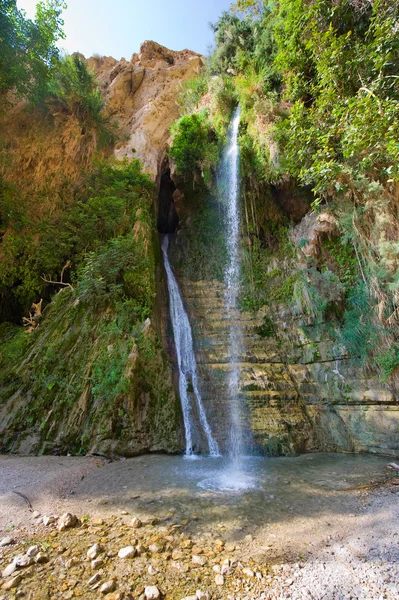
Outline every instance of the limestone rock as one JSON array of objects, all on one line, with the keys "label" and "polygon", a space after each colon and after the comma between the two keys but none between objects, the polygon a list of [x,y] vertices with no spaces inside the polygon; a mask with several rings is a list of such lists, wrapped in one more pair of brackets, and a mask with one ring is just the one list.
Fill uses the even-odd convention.
[{"label": "limestone rock", "polygon": [[223,575],[219,574],[218,573],[215,577],[215,581],[216,585],[220,586],[224,585],[224,579]]},{"label": "limestone rock", "polygon": [[99,573],[95,573],[88,581],[88,585],[92,586],[99,582],[101,579],[101,574]]},{"label": "limestone rock", "polygon": [[115,152],[116,156],[121,159],[126,156],[130,158],[137,157],[142,161],[145,168],[155,181],[159,165],[165,153],[170,135],[170,125],[179,117],[179,109],[177,99],[182,83],[199,72],[203,65],[203,57],[187,49],[179,52],[172,51],[152,41],[146,41],[141,45],[139,55],[133,55],[130,61],[124,59],[118,62],[108,58],[99,60],[89,59],[89,63],[101,85],[106,104],[106,109],[111,115],[116,116],[129,137],[128,141],[119,144]]},{"label": "limestone rock", "polygon": [[326,237],[330,238],[333,235],[337,233],[338,229],[336,218],[332,214],[325,212],[320,214],[314,213],[307,214],[295,228],[291,234],[291,239],[296,246],[300,246],[303,253],[308,259],[319,254],[322,239]]},{"label": "limestone rock", "polygon": [[15,558],[14,561],[15,563],[18,568],[25,568],[29,566],[33,563],[33,559],[32,557],[25,554],[26,555],[21,555]]},{"label": "limestone rock", "polygon": [[51,524],[55,522],[55,517],[46,515],[44,515],[42,521],[45,526],[49,526]]},{"label": "limestone rock", "polygon": [[100,544],[96,543],[89,549],[87,553],[87,557],[92,560],[96,559],[98,556],[103,550],[102,546]]},{"label": "limestone rock", "polygon": [[35,557],[39,554],[39,547],[36,545],[29,547],[26,553],[27,556],[30,557],[34,558]]},{"label": "limestone rock", "polygon": [[91,561],[91,567],[94,571],[95,570],[99,568],[103,565],[104,561],[103,558],[99,557]]},{"label": "limestone rock", "polygon": [[46,553],[42,552],[40,552],[36,555],[35,560],[35,562],[39,564],[43,564],[47,562],[48,562],[49,559]]},{"label": "limestone rock", "polygon": [[146,600],[158,600],[161,596],[159,589],[155,586],[146,586],[145,588],[144,595]]},{"label": "limestone rock", "polygon": [[114,591],[116,587],[116,580],[114,577],[103,584],[100,588],[100,592],[105,595],[109,593]]},{"label": "limestone rock", "polygon": [[204,566],[206,564],[206,560],[205,557],[197,555],[193,555],[192,558],[192,563],[200,566]]},{"label": "limestone rock", "polygon": [[141,527],[142,526],[142,522],[138,517],[134,517],[131,521],[130,526],[136,529]]},{"label": "limestone rock", "polygon": [[70,513],[64,513],[59,519],[57,527],[61,531],[65,530],[65,529],[73,527],[77,524],[78,520],[76,516]]},{"label": "limestone rock", "polygon": [[160,542],[156,542],[158,543],[151,544],[149,547],[149,551],[153,554],[161,553],[162,552],[164,547],[163,546]]},{"label": "limestone rock", "polygon": [[18,586],[22,579],[21,575],[16,575],[15,577],[6,582],[2,585],[2,589],[6,590],[10,590],[13,589]]},{"label": "limestone rock", "polygon": [[17,567],[15,561],[14,561],[8,565],[2,572],[2,577],[5,578],[6,578],[13,574],[17,569]]},{"label": "limestone rock", "polygon": [[13,544],[14,543],[14,539],[12,537],[8,536],[5,536],[0,542],[0,547],[2,547]]},{"label": "limestone rock", "polygon": [[128,546],[119,550],[118,555],[121,558],[130,558],[134,557],[136,553],[136,549],[132,546]]}]

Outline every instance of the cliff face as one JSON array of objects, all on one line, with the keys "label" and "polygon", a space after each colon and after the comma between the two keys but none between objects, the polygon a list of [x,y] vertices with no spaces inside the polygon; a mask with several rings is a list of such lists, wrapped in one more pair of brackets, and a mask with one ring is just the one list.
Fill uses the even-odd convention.
[{"label": "cliff face", "polygon": [[[296,216],[298,224],[280,234],[280,247],[267,230],[268,224],[278,221],[279,207],[273,205],[273,196],[265,193],[260,203],[263,213],[255,207],[259,230],[264,229],[264,245],[269,247],[261,262],[253,244],[248,250],[249,239],[244,223],[242,227],[244,249],[242,285],[245,297],[246,280],[261,278],[267,283],[258,306],[251,308],[242,293],[242,309],[237,318],[243,334],[243,351],[240,357],[240,396],[242,400],[242,421],[246,429],[245,435],[256,452],[273,454],[313,451],[370,452],[399,456],[399,395],[394,379],[383,384],[375,371],[365,370],[333,338],[334,314],[327,315],[320,321],[305,312],[293,302],[293,281],[297,279],[300,267],[320,249],[322,243],[338,233],[333,215],[310,213]],[[223,247],[217,249],[207,237],[206,218],[198,213],[199,200],[193,201],[187,188],[184,199],[180,199],[181,230],[176,235],[172,252],[184,298],[192,324],[204,400],[215,436],[223,448],[228,447],[229,414],[228,376],[230,369],[228,344],[230,327],[225,308],[225,288],[222,277]],[[218,253],[220,262],[207,271],[203,263],[213,261]],[[212,232],[211,237],[216,239],[223,228],[223,220]],[[205,193],[202,202],[206,205],[205,212],[212,212],[211,204]],[[243,215],[249,212],[248,198],[243,198]],[[290,207],[298,204],[293,191]],[[332,285],[324,292],[332,296],[334,292]],[[219,279],[214,279],[219,267]],[[278,231],[275,222],[272,229]],[[305,245],[298,242],[306,239]]]},{"label": "cliff face", "polygon": [[[79,284],[55,294],[61,288],[52,286],[41,290],[35,302],[43,296],[43,313],[32,333],[7,323],[0,324],[0,450],[25,453],[82,452],[128,455],[149,451],[180,451],[184,445],[179,402],[175,392],[171,365],[160,342],[155,305],[155,272],[159,259],[151,194],[147,189],[132,196],[127,211],[137,202],[131,229],[124,234],[125,244],[133,244],[133,258],[127,260],[122,246],[118,246],[118,237],[102,250],[109,255],[93,283],[103,282],[106,290],[131,287],[131,296],[120,295],[99,307],[96,290],[91,306],[81,299]],[[30,201],[32,192],[36,202],[28,201],[27,222],[43,220],[43,238],[37,237],[37,251],[40,259],[50,231],[59,231],[64,225],[61,218],[53,223],[50,217],[58,212],[67,216],[69,210],[81,201],[83,213],[91,194],[96,208],[89,218],[102,223],[105,213],[95,216],[100,196],[106,206],[121,203],[108,188],[99,193],[87,188],[82,197],[76,197],[96,148],[94,135],[90,137],[78,120],[65,110],[50,111],[44,116],[23,103],[18,103],[2,122],[9,160],[3,174],[8,183],[24,188]],[[117,158],[139,158],[145,171],[156,180],[170,135],[170,126],[179,115],[177,100],[182,83],[197,72],[203,59],[191,51],[173,52],[153,42],[145,42],[130,61],[107,58],[91,58],[87,61],[100,83],[108,118],[117,122],[124,141],[118,143],[114,151]],[[145,295],[144,302],[150,309],[144,315],[135,303],[136,295]],[[116,267],[119,273],[108,289],[107,277]],[[118,259],[112,267],[114,253],[120,251],[125,264],[122,268]],[[85,249],[79,260],[84,261],[87,253]],[[12,229],[5,234],[11,239]]]},{"label": "cliff face", "polygon": [[[242,312],[239,319],[244,335],[245,352],[240,358],[240,394],[247,414],[242,421],[249,424],[248,436],[257,451],[275,454],[309,451],[333,451],[382,453],[399,456],[399,401],[395,390],[381,383],[375,375],[363,373],[347,356],[338,353],[327,331],[319,333],[316,341],[305,336],[302,330],[303,316],[294,316],[289,306],[281,304],[271,308],[265,307],[256,312]],[[229,328],[224,305],[224,285],[216,281],[196,281],[182,280],[182,290],[192,319],[197,345],[197,355],[208,413],[217,438],[226,449],[228,441],[228,421],[229,405],[227,376],[230,369],[228,349]]]},{"label": "cliff face", "polygon": [[115,153],[118,158],[135,157],[141,160],[145,170],[155,179],[168,146],[171,125],[179,116],[178,96],[183,82],[198,73],[204,61],[201,56],[187,49],[179,52],[172,51],[152,41],[146,41],[141,45],[139,54],[134,54],[129,62],[124,59],[117,61],[112,58],[89,58],[88,63],[101,83],[109,115],[117,119],[129,140],[118,143]]},{"label": "cliff face", "polygon": [[[90,312],[69,289],[60,293],[44,312],[43,319],[33,336],[0,328],[0,450],[27,453],[81,451],[129,455],[147,451],[179,451],[184,447],[177,390],[173,337],[167,313],[168,301],[154,221],[143,227],[137,221],[133,230],[143,234],[141,249],[155,257],[158,287],[150,321],[134,322],[128,306],[122,311],[118,305]],[[292,284],[302,257],[313,258],[323,239],[336,235],[336,225],[331,215],[310,215],[306,198],[289,188],[263,195],[254,207],[244,198],[243,213],[255,215],[252,229],[243,227],[242,238],[248,260],[244,267],[244,278],[269,281],[256,307],[244,306],[238,318],[244,334],[244,351],[240,359],[241,372],[240,389],[245,413],[246,433],[256,451],[275,454],[314,450],[331,451],[370,451],[399,456],[399,403],[395,382],[381,384],[374,372],[365,372],[331,339],[328,317],[320,324],[292,304]],[[130,61],[103,57],[87,59],[101,84],[109,117],[117,120],[126,138],[115,147],[116,158],[139,158],[160,190],[156,204],[159,231],[177,233],[171,247],[172,261],[178,276],[193,329],[203,397],[211,425],[222,447],[227,448],[229,403],[227,377],[230,368],[228,352],[229,325],[224,306],[222,222],[219,204],[198,181],[182,194],[170,177],[171,167],[165,158],[170,140],[170,127],[179,115],[177,100],[182,83],[200,70],[203,58],[187,50],[175,53],[153,42],[145,42]],[[45,181],[51,192],[63,183],[60,165],[65,163],[71,182],[71,198],[80,175],[82,159],[82,133],[78,123],[60,114],[44,128],[31,123],[27,115],[22,122],[17,110],[7,141],[16,166],[10,180],[14,183],[23,167],[27,186],[38,188]],[[282,212],[298,223],[290,234],[294,251],[283,246],[274,253]],[[256,250],[259,240],[270,252],[267,258],[260,260]],[[41,218],[51,206],[44,204],[35,208]],[[278,196],[278,206],[273,205],[273,194]],[[126,268],[126,279],[135,275]],[[155,286],[147,292],[155,297]],[[119,394],[114,390],[123,381]]]}]

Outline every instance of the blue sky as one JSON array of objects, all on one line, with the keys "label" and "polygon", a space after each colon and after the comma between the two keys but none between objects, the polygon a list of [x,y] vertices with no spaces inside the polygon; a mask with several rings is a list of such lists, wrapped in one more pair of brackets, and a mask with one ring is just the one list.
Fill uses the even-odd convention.
[{"label": "blue sky", "polygon": [[[137,52],[141,43],[145,40],[153,40],[173,50],[180,50],[186,48],[205,54],[213,39],[213,35],[208,22],[215,22],[224,10],[228,9],[233,0],[67,0],[68,7],[64,13],[66,39],[60,45],[69,52],[79,51],[87,57],[96,53],[113,57],[119,59],[123,56],[129,60],[133,52]],[[32,18],[37,0],[17,0],[18,7],[26,10],[28,17]]]}]

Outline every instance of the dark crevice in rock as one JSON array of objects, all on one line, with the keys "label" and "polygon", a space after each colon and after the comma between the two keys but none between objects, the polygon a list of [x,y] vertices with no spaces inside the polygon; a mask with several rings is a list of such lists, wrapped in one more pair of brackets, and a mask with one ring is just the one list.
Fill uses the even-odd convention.
[{"label": "dark crevice in rock", "polygon": [[173,195],[176,189],[176,187],[171,177],[170,168],[166,168],[161,175],[159,185],[157,220],[157,226],[158,232],[164,234],[173,233],[177,230],[179,223],[179,218],[177,214],[174,202]]},{"label": "dark crevice in rock", "polygon": [[288,179],[289,180],[284,180],[277,184],[271,184],[271,191],[273,199],[285,215],[291,219],[296,223],[300,222],[310,209],[310,204],[315,199],[310,186],[306,187],[298,188],[292,180]]}]

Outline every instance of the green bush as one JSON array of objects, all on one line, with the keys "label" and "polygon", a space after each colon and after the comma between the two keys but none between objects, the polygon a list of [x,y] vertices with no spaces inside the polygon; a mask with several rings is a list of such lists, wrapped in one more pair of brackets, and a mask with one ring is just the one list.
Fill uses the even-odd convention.
[{"label": "green bush", "polygon": [[59,282],[61,270],[68,260],[71,264],[71,272],[67,271],[64,276],[71,278],[87,255],[92,262],[101,261],[101,254],[90,254],[100,247],[106,248],[105,254],[111,262],[117,260],[111,256],[116,244],[106,245],[109,240],[128,234],[137,220],[144,220],[148,225],[151,221],[150,212],[153,186],[147,175],[142,172],[139,160],[121,162],[111,159],[98,162],[76,190],[72,202],[68,199],[61,209],[37,219],[27,211],[25,200],[18,195],[18,190],[7,189],[4,195],[0,189],[0,210],[14,202],[14,209],[0,215],[6,226],[0,249],[2,259],[0,263],[0,289],[6,298],[14,297],[25,310],[47,290],[56,291],[59,286],[49,286],[41,276]]},{"label": "green bush", "polygon": [[49,84],[49,93],[52,98],[57,101],[71,114],[77,117],[81,123],[93,123],[97,124],[102,123],[102,119],[103,101],[94,78],[93,74],[89,72],[85,62],[76,54],[64,57],[57,65]]},{"label": "green bush", "polygon": [[219,153],[216,137],[211,128],[209,120],[206,112],[202,112],[184,116],[175,123],[172,130],[173,136],[173,141],[170,151],[170,155],[175,162],[178,171],[183,174],[192,174],[195,170],[199,169],[203,170],[208,167],[216,167]]}]

